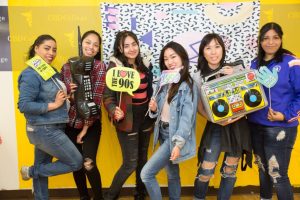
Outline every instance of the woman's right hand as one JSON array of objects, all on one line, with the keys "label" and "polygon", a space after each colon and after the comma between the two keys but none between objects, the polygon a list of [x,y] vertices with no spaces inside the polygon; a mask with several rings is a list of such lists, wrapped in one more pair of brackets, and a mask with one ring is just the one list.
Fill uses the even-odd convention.
[{"label": "woman's right hand", "polygon": [[59,90],[56,95],[55,102],[53,102],[57,105],[57,109],[58,108],[63,105],[63,104],[65,101],[67,97],[65,93],[61,90]]},{"label": "woman's right hand", "polygon": [[121,109],[121,108],[117,106],[114,113],[114,118],[118,121],[124,118],[124,113]]},{"label": "woman's right hand", "polygon": [[233,67],[229,66],[224,66],[223,68],[222,66],[221,72],[226,75],[228,75],[233,74],[234,70],[233,71]]},{"label": "woman's right hand", "polygon": [[150,102],[149,103],[149,108],[152,112],[156,112],[157,110],[157,103],[155,98],[151,98]]}]

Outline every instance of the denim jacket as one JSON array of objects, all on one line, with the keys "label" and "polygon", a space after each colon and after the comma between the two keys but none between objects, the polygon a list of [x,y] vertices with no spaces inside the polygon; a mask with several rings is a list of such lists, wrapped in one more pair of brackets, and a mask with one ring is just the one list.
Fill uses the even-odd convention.
[{"label": "denim jacket", "polygon": [[[174,164],[191,158],[196,155],[196,150],[195,127],[196,120],[197,102],[197,90],[195,84],[193,84],[193,97],[190,89],[186,82],[182,82],[180,86],[176,95],[175,95],[170,103],[170,116],[169,127],[170,149],[171,152],[176,144],[180,147],[180,157],[173,161]],[[156,98],[158,108],[156,113],[150,112],[149,115],[152,119],[153,118],[157,117],[155,124],[154,132],[153,147],[154,148],[158,141],[159,135],[159,124],[161,117],[161,113],[167,94],[168,90],[168,86],[166,85],[160,91]]]},{"label": "denim jacket", "polygon": [[54,78],[55,79],[60,77],[58,73],[51,78],[46,81],[33,69],[31,67],[27,67],[21,74],[18,79],[19,98],[18,103],[18,107],[21,113],[24,113],[27,123],[34,125],[54,124],[61,123],[68,123],[68,115],[67,106],[66,102],[60,107],[54,110],[48,112],[48,103],[55,101],[56,95],[59,89],[57,85],[60,83],[54,83]]}]

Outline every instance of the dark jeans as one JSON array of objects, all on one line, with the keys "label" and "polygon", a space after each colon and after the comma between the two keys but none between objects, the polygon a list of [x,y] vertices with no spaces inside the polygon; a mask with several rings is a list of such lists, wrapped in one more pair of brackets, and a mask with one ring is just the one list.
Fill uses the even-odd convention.
[{"label": "dark jeans", "polygon": [[76,139],[78,134],[80,133],[81,129],[77,129],[67,126],[66,133],[72,141],[83,156],[84,163],[89,165],[83,165],[83,168],[78,171],[72,173],[78,190],[81,198],[85,197],[89,197],[86,180],[86,174],[87,176],[94,194],[94,199],[97,200],[102,198],[102,190],[101,177],[98,169],[96,163],[96,157],[101,135],[101,122],[97,119],[92,126],[88,128],[87,133],[83,139],[83,144],[76,143]]},{"label": "dark jeans", "polygon": [[[221,179],[220,186],[218,191],[217,200],[229,200],[231,196],[236,180],[236,175],[237,165],[229,165],[226,161],[227,157],[238,158],[237,156],[232,153],[225,152],[221,169],[220,167]],[[203,162],[211,162],[217,164],[221,151],[221,128],[216,128],[210,133],[212,134],[209,149],[205,149],[204,157]],[[206,196],[209,184],[209,181],[203,182],[205,181],[200,181],[199,177],[202,176],[209,176],[209,177],[213,176],[215,170],[215,166],[211,168],[204,169],[201,164],[198,169],[197,176],[194,182],[194,200],[204,200]],[[233,170],[231,173],[225,172],[225,167],[232,168]]]},{"label": "dark jeans", "polygon": [[146,193],[145,187],[140,177],[140,173],[143,167],[147,161],[147,156],[150,137],[150,131],[140,131],[135,133],[117,132],[118,139],[120,144],[122,153],[123,161],[122,165],[116,173],[114,177],[108,192],[106,199],[117,199],[123,185],[130,175],[136,170],[136,191],[139,193]]},{"label": "dark jeans", "polygon": [[291,154],[295,141],[297,133],[297,127],[269,127],[251,123],[250,125],[251,129],[252,139],[252,143],[256,160],[255,161],[259,168],[260,191],[260,195],[262,199],[272,199],[272,189],[274,185],[276,192],[278,200],[293,200],[293,193],[292,189],[288,175],[288,170]]}]

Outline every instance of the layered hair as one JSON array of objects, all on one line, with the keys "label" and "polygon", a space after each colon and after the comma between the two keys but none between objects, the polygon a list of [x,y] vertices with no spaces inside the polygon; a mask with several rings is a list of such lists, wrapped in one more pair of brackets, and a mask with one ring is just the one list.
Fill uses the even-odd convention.
[{"label": "layered hair", "polygon": [[173,83],[170,89],[169,88],[168,103],[170,103],[171,102],[173,98],[178,92],[179,87],[181,84],[181,83],[185,81],[188,85],[191,90],[193,96],[193,91],[192,89],[193,85],[193,81],[190,75],[189,70],[189,60],[188,55],[185,49],[179,44],[175,42],[170,42],[166,44],[161,51],[159,59],[159,63],[160,69],[161,71],[166,70],[168,69],[164,61],[164,54],[167,49],[172,49],[180,58],[182,62],[183,66],[183,67],[180,71],[180,79],[178,83]]},{"label": "layered hair", "polygon": [[30,47],[29,49],[27,58],[30,59],[34,57],[35,55],[35,47],[40,45],[44,43],[45,41],[50,40],[54,41],[56,44],[56,41],[52,36],[47,34],[43,34],[43,35],[38,36],[36,40],[34,42]]},{"label": "layered hair", "polygon": [[213,72],[210,68],[206,59],[204,56],[204,48],[213,40],[215,40],[222,48],[222,57],[220,61],[220,64],[218,68],[213,71],[217,71],[218,70],[224,65],[226,53],[225,50],[225,45],[222,39],[218,34],[214,33],[209,33],[203,37],[201,43],[199,47],[199,52],[198,59],[197,68],[200,72],[202,76],[206,76]]},{"label": "layered hair", "polygon": [[259,32],[258,43],[258,51],[257,62],[257,66],[258,68],[263,65],[265,54],[265,52],[261,45],[261,44],[263,41],[266,33],[270,30],[274,30],[278,35],[281,40],[281,44],[274,56],[274,60],[277,62],[281,62],[283,54],[285,53],[293,55],[294,54],[287,50],[282,47],[282,41],[283,33],[282,29],[280,25],[274,22],[270,22],[261,27],[261,28]]},{"label": "layered hair", "polygon": [[98,32],[97,32],[93,30],[90,30],[86,32],[82,35],[81,40],[81,42],[88,36],[92,34],[96,35],[98,37],[99,41],[99,50],[95,56],[94,55],[94,59],[99,60],[101,60],[101,52],[100,54],[101,50],[101,45],[102,41],[101,37]]},{"label": "layered hair", "polygon": [[[122,62],[123,65],[127,67],[132,67],[131,64],[128,63],[128,59],[124,54],[124,48],[125,40],[127,37],[131,37],[137,44],[139,48],[139,41],[136,35],[132,31],[128,31],[124,30],[117,33],[113,49],[113,56],[115,57]],[[139,49],[139,52],[135,60],[135,63],[139,72],[145,72],[147,68],[143,62],[140,51],[140,47]]]}]

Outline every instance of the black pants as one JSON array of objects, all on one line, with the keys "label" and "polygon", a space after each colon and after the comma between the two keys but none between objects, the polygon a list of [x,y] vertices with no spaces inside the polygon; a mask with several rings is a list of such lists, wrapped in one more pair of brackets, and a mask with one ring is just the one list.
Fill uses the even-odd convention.
[{"label": "black pants", "polygon": [[101,130],[101,122],[97,119],[92,126],[88,128],[87,133],[83,139],[83,144],[76,143],[76,139],[78,134],[80,133],[81,129],[76,129],[72,127],[67,126],[66,131],[65,131],[68,136],[83,156],[84,162],[91,164],[87,167],[83,166],[84,167],[78,171],[72,173],[78,190],[81,198],[85,197],[89,197],[86,180],[86,174],[87,176],[93,191],[94,195],[94,199],[97,200],[102,198],[102,190],[101,177],[98,169],[96,163],[96,158],[98,147],[100,142]]},{"label": "black pants", "polygon": [[130,175],[135,171],[136,173],[136,193],[141,194],[146,194],[146,190],[145,186],[140,177],[140,173],[144,165],[146,164],[151,131],[152,131],[152,125],[154,121],[147,116],[145,118],[145,114],[148,108],[146,104],[145,106],[133,106],[133,132],[131,133],[117,131],[118,139],[121,147],[123,162],[121,166],[116,173],[114,177],[108,192],[107,199],[117,199],[121,190],[123,185]]}]

